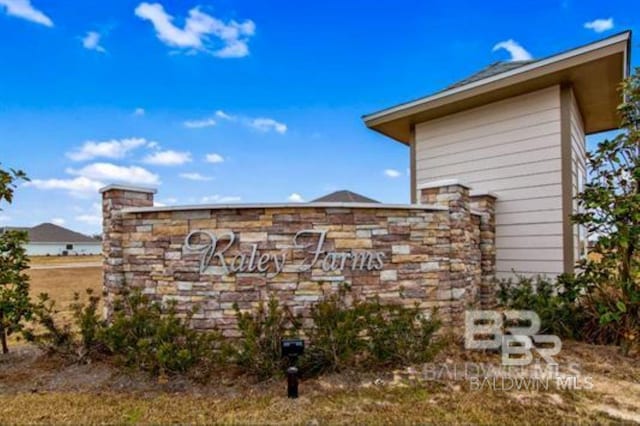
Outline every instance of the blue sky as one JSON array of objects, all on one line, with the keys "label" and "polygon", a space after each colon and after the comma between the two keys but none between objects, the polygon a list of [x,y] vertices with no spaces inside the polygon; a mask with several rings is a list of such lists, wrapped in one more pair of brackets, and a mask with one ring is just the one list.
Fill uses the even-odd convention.
[{"label": "blue sky", "polygon": [[0,161],[4,167],[24,168],[33,181],[17,191],[14,204],[0,212],[0,225],[32,225],[49,220],[86,233],[100,232],[98,186],[119,181],[158,188],[157,201],[166,204],[189,204],[205,202],[274,202],[309,200],[344,187],[388,203],[409,201],[408,148],[363,127],[361,115],[433,92],[497,60],[526,57],[539,58],[637,26],[640,2],[594,1],[483,2],[460,2],[324,0],[320,2],[203,0],[185,1],[110,1],[0,0]]}]

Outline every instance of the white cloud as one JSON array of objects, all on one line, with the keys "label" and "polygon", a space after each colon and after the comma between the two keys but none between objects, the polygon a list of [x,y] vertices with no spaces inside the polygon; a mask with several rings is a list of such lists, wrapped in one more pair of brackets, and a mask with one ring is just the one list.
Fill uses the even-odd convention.
[{"label": "white cloud", "polygon": [[193,129],[211,127],[216,125],[216,121],[212,118],[204,118],[206,119],[196,120],[188,120],[183,123],[185,127]]},{"label": "white cloud", "polygon": [[54,224],[59,226],[63,226],[65,223],[66,222],[65,219],[61,218],[53,218],[49,221]]},{"label": "white cloud", "polygon": [[[248,117],[246,116],[229,114],[222,110],[217,110],[215,113],[215,118],[231,122],[236,122],[242,125],[265,133],[270,131],[274,131],[281,134],[285,134],[288,129],[287,125],[272,118],[264,117]],[[209,119],[197,121],[185,122],[185,126],[189,122],[192,125],[186,127],[204,127],[210,120],[212,125],[216,124],[214,118],[209,118]]]},{"label": "white cloud", "polygon": [[210,181],[214,179],[210,176],[206,176],[196,172],[192,172],[190,173],[182,173],[179,175],[180,177],[188,180],[199,181]]},{"label": "white cloud", "polygon": [[221,110],[217,110],[215,113],[216,117],[227,120],[232,121],[236,119],[236,117],[228,114]]},{"label": "white cloud", "polygon": [[104,183],[84,176],[80,176],[72,179],[33,179],[23,185],[28,186],[43,190],[65,190],[74,196],[79,196],[96,195],[99,189],[105,185]]},{"label": "white cloud", "polygon": [[607,19],[596,19],[592,21],[584,23],[584,28],[593,30],[597,33],[601,33],[608,30],[612,29],[614,26],[614,21],[612,17]]},{"label": "white cloud", "polygon": [[77,150],[66,154],[69,158],[75,161],[84,161],[93,159],[99,157],[116,159],[125,157],[128,152],[145,145],[150,146],[154,143],[150,142],[143,138],[129,138],[125,139],[113,140],[99,142],[95,141],[87,141]]},{"label": "white cloud", "polygon": [[241,201],[241,197],[239,196],[227,196],[213,195],[211,196],[205,196],[200,199],[201,203],[235,203]]},{"label": "white cloud", "polygon": [[201,119],[190,120],[184,121],[183,125],[188,128],[202,128],[214,126],[217,124],[216,118],[223,120],[230,121],[236,121],[237,117],[232,115],[228,114],[221,110],[217,110],[214,114],[215,118],[213,117],[209,117]]},{"label": "white cloud", "polygon": [[135,109],[133,113],[134,116],[144,116],[146,111],[145,110],[144,108],[139,107]]},{"label": "white cloud", "polygon": [[51,19],[41,11],[33,7],[30,0],[0,0],[0,7],[3,6],[6,8],[6,13],[9,15],[25,19],[48,27],[53,27],[53,23]]},{"label": "white cloud", "polygon": [[6,215],[0,214],[0,224],[4,223],[8,223],[12,218],[10,216]]},{"label": "white cloud", "polygon": [[191,158],[191,153],[187,152],[181,152],[170,150],[164,151],[158,151],[145,157],[143,161],[148,164],[167,166],[181,165],[192,161]]},{"label": "white cloud", "polygon": [[89,50],[94,50],[102,53],[106,53],[106,51],[100,44],[101,35],[94,31],[88,31],[85,36],[82,40],[83,47]]},{"label": "white cloud", "polygon": [[79,176],[86,179],[92,179],[113,182],[125,182],[133,184],[154,185],[159,184],[159,176],[139,166],[120,166],[109,163],[94,163],[77,170],[69,168],[65,171],[70,174]]},{"label": "white cloud", "polygon": [[242,57],[249,55],[248,42],[249,38],[255,34],[255,24],[250,20],[239,22],[232,20],[225,22],[202,11],[197,7],[191,9],[188,16],[185,20],[184,27],[180,28],[173,24],[173,17],[166,12],[160,3],[148,3],[144,2],[139,4],[135,10],[135,15],[144,20],[150,21],[154,28],[159,39],[169,46],[186,50],[191,53],[199,51],[205,52],[221,58]]},{"label": "white cloud", "polygon": [[206,154],[205,161],[209,163],[214,163],[212,164],[220,163],[224,162],[224,158],[220,155],[216,153],[208,153],[210,154]]},{"label": "white cloud", "polygon": [[300,203],[305,201],[303,197],[299,194],[297,193],[293,193],[289,195],[288,200],[288,201],[296,203]]},{"label": "white cloud", "polygon": [[94,214],[83,214],[75,217],[76,220],[87,224],[94,225],[101,225],[103,220],[102,215]]},{"label": "white cloud", "polygon": [[402,173],[397,170],[393,169],[385,169],[384,172],[385,176],[386,176],[390,178],[396,178],[400,176],[401,174]]},{"label": "white cloud", "polygon": [[506,50],[511,56],[510,61],[519,61],[532,60],[533,58],[531,54],[523,47],[518,43],[512,39],[511,39],[497,43],[493,48],[494,52],[500,49]]},{"label": "white cloud", "polygon": [[102,225],[102,207],[101,203],[97,202],[92,204],[91,208],[81,214],[75,216],[75,220],[91,225]]},{"label": "white cloud", "polygon": [[256,118],[250,120],[247,124],[251,127],[262,132],[267,132],[272,130],[278,133],[282,134],[286,133],[287,129],[286,124],[282,123],[270,118]]}]

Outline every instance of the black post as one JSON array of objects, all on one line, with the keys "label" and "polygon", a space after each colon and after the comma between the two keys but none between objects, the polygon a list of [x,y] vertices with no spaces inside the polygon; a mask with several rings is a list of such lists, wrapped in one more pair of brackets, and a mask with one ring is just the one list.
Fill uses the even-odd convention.
[{"label": "black post", "polygon": [[298,375],[299,371],[296,365],[299,356],[303,355],[304,351],[304,341],[299,338],[290,338],[281,340],[281,354],[283,358],[287,357],[289,366],[287,369],[287,397],[293,399],[298,398],[299,394],[298,389]]},{"label": "black post", "polygon": [[298,368],[294,366],[287,368],[287,383],[288,381],[287,394],[288,398],[292,398],[293,399],[298,398]]}]

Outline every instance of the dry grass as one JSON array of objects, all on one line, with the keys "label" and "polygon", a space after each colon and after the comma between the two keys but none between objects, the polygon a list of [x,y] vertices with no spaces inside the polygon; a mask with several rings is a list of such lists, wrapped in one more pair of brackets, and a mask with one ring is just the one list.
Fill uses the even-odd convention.
[{"label": "dry grass", "polygon": [[102,255],[84,255],[82,256],[29,256],[30,264],[34,266],[47,265],[68,264],[79,263],[94,262],[98,262],[102,261]]},{"label": "dry grass", "polygon": [[35,394],[0,395],[0,419],[11,419],[17,423],[72,423],[76,424],[117,423],[193,423],[202,424],[221,423],[264,424],[269,423],[294,424],[387,424],[448,423],[505,424],[555,424],[559,422],[603,423],[612,420],[607,415],[581,408],[576,403],[580,396],[534,394],[525,396],[506,393],[485,393],[431,389],[420,387],[379,387],[339,389],[324,387],[320,381],[301,385],[303,394],[298,400],[289,400],[283,396],[284,388],[275,385],[257,392],[248,392],[233,396],[208,396],[188,394],[170,394],[94,393],[62,392]]},{"label": "dry grass", "polygon": [[[0,358],[0,423],[76,424],[121,423],[260,423],[340,424],[453,423],[501,424],[610,423],[639,420],[633,413],[640,408],[640,364],[620,355],[612,348],[568,343],[564,349],[562,363],[579,361],[585,374],[592,375],[595,387],[592,391],[472,391],[464,381],[417,381],[389,373],[378,376],[372,373],[365,377],[331,376],[301,383],[301,399],[289,400],[284,397],[284,380],[258,385],[241,378],[217,378],[207,385],[196,385],[173,379],[167,384],[160,384],[145,376],[130,375],[101,362],[88,365],[66,365],[49,358],[33,355],[33,349],[17,350],[10,358]],[[100,294],[101,268],[30,270],[32,293],[47,292],[58,302],[58,308],[66,308],[76,292],[83,294],[88,287]],[[482,354],[466,352],[456,348],[440,353],[438,362],[459,363],[470,361],[497,361]],[[70,312],[63,310],[62,315],[68,316]]]},{"label": "dry grass", "polygon": [[[370,373],[358,376],[332,375],[302,382],[300,388],[301,398],[289,401],[285,396],[284,379],[256,385],[245,378],[220,375],[207,384],[194,384],[177,377],[161,383],[139,373],[128,373],[101,362],[87,365],[65,365],[54,359],[27,352],[0,360],[0,422],[51,424],[157,423],[208,424],[214,423],[347,424],[422,424],[426,423],[443,424],[461,423],[488,424],[559,424],[564,423],[601,424],[639,421],[640,385],[636,381],[640,368],[634,360],[619,355],[614,349],[573,343],[566,350],[562,363],[578,358],[584,361],[584,373],[593,376],[594,389],[581,391],[537,390],[471,390],[466,381],[449,379],[438,381],[426,380],[408,369],[395,372]],[[449,365],[469,360],[461,349],[450,348],[438,358]],[[474,354],[473,360],[497,361],[497,354]]]},{"label": "dry grass", "polygon": [[100,295],[102,290],[102,269],[98,267],[90,267],[86,268],[71,268],[51,269],[29,270],[31,294],[33,299],[41,293],[48,293],[51,298],[56,301],[56,307],[61,313],[66,318],[69,313],[68,306],[72,302],[75,293],[85,296],[86,289],[92,289],[96,295]]},{"label": "dry grass", "polygon": [[[33,301],[37,301],[38,295],[42,293],[47,293],[51,299],[55,301],[55,306],[59,313],[59,318],[63,321],[68,321],[71,317],[72,313],[69,307],[73,301],[75,293],[78,293],[83,301],[87,300],[86,289],[92,289],[95,295],[101,295],[102,289],[102,269],[98,267],[89,267],[85,268],[36,269],[26,271],[30,278],[30,293]],[[9,345],[18,343],[18,335],[11,335],[9,338]]]}]

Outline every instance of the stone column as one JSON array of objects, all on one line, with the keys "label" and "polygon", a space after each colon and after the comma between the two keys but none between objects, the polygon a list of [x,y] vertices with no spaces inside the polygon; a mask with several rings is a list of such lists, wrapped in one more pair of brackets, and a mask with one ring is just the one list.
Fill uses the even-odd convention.
[{"label": "stone column", "polygon": [[123,256],[122,237],[123,225],[120,210],[129,207],[153,207],[153,197],[156,192],[155,189],[144,188],[121,185],[109,185],[99,190],[102,196],[103,229],[102,238],[103,262],[103,293],[105,304],[105,317],[107,317],[112,305],[113,297],[121,291],[125,284],[125,277],[123,269]]},{"label": "stone column", "polygon": [[495,205],[497,198],[495,194],[487,192],[479,193],[471,193],[471,206],[482,213],[480,226],[481,273],[482,273],[480,289],[480,304],[483,309],[490,309],[494,307],[496,303],[495,284],[496,257],[495,236]]},{"label": "stone column", "polygon": [[438,297],[440,301],[448,300],[449,310],[449,318],[454,331],[460,330],[464,323],[464,310],[474,299],[476,290],[473,284],[473,273],[470,269],[472,221],[470,208],[469,187],[456,180],[452,179],[426,183],[420,186],[421,195],[420,199],[421,203],[441,205],[449,208],[450,236],[450,266],[448,283],[442,283],[442,289]]}]

